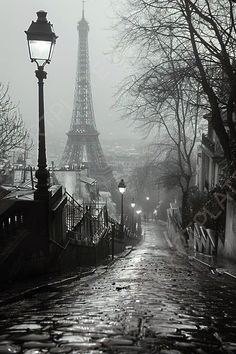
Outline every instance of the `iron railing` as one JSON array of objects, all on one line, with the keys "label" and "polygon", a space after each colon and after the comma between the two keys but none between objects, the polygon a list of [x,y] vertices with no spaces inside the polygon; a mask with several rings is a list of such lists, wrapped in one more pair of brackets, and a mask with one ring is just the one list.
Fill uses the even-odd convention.
[{"label": "iron railing", "polygon": [[67,232],[69,231],[73,231],[77,224],[80,222],[84,215],[84,211],[82,206],[67,192],[66,191],[67,202],[65,210],[66,210],[66,226]]},{"label": "iron railing", "polygon": [[108,227],[108,215],[106,206],[102,206],[100,207],[93,203],[85,206],[81,206],[70,194],[66,192],[67,197],[66,212],[66,221],[67,235],[73,240],[77,243],[91,245],[98,243],[103,234],[105,233]]},{"label": "iron railing", "polygon": [[215,255],[217,252],[217,238],[213,230],[207,229],[203,226],[199,225],[196,223],[194,223],[194,228],[191,234],[193,238],[194,244],[194,250],[201,253],[211,255]]}]

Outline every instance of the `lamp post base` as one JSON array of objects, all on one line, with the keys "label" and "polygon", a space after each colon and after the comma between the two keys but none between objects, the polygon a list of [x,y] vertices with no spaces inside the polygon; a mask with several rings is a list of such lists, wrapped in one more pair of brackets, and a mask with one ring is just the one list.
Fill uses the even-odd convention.
[{"label": "lamp post base", "polygon": [[48,189],[43,189],[45,190],[35,190],[34,195],[34,200],[43,200],[48,201],[50,197],[51,194],[50,193]]}]

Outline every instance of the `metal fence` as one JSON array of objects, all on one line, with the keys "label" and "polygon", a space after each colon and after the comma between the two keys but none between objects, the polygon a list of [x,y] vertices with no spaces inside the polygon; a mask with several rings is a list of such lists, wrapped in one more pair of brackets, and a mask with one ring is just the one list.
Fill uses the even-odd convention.
[{"label": "metal fence", "polygon": [[98,243],[103,234],[105,233],[108,227],[108,215],[106,206],[99,206],[94,203],[84,206],[80,205],[70,194],[66,193],[67,197],[66,212],[66,223],[67,235],[76,242],[81,244],[92,245]]}]

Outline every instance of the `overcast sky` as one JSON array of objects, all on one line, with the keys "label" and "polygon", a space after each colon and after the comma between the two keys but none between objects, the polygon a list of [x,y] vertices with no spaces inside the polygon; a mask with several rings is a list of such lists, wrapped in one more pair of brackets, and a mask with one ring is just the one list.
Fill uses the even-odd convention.
[{"label": "overcast sky", "polygon": [[[41,10],[46,10],[48,19],[53,25],[58,38],[51,64],[46,66],[48,77],[45,83],[45,105],[46,133],[49,138],[54,134],[63,138],[70,125],[73,102],[77,56],[78,40],[77,23],[81,18],[82,0],[26,0],[22,1],[16,0],[0,0],[1,29],[0,34],[1,51],[0,60],[0,81],[10,86],[9,92],[14,102],[19,103],[19,107],[27,126],[31,131],[33,136],[37,135],[38,119],[38,101],[37,80],[34,74],[35,63],[30,63],[24,30],[27,30],[32,20],[37,20],[36,11]],[[114,43],[111,27],[113,20],[114,14],[109,0],[86,0],[85,16],[90,26],[89,38],[91,74],[95,113],[95,117],[98,129],[102,137],[115,136],[137,137],[132,128],[128,128],[128,123],[121,122],[118,113],[111,109],[114,100],[113,95],[119,82],[127,74],[127,64],[114,59],[110,52]]]}]

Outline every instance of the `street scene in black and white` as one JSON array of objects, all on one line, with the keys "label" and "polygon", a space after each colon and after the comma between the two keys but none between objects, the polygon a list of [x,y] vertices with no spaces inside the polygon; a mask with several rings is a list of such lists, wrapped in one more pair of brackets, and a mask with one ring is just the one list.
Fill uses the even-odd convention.
[{"label": "street scene in black and white", "polygon": [[0,353],[38,354],[42,353],[101,354],[127,354],[236,353],[236,0],[77,0],[25,1],[10,0],[0,3],[1,22],[0,91]]}]

